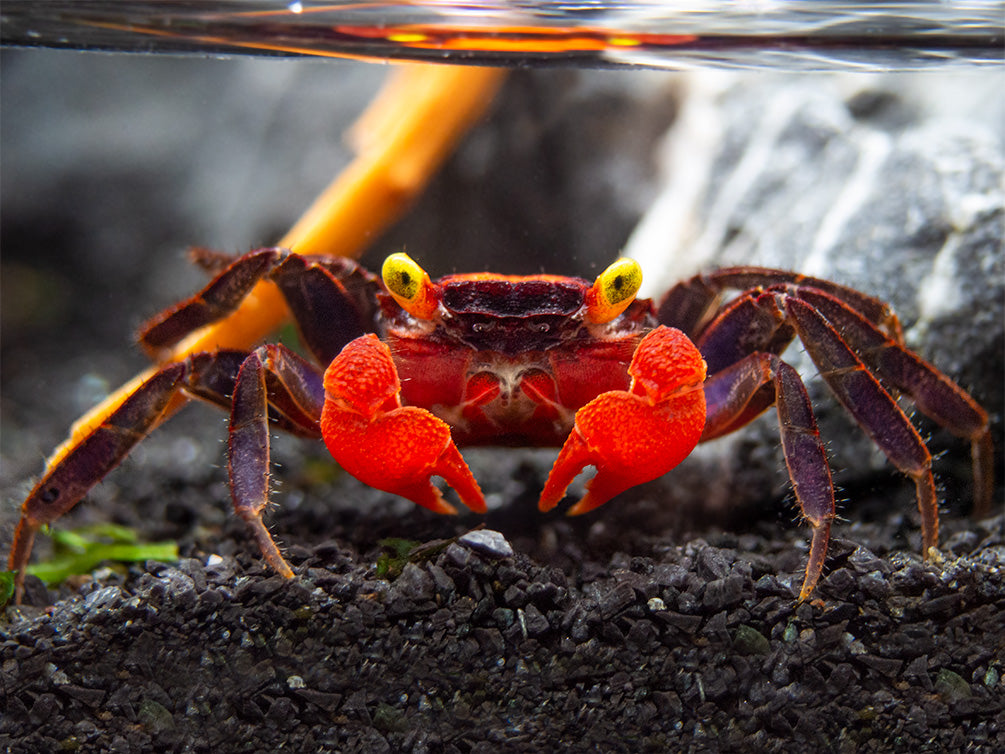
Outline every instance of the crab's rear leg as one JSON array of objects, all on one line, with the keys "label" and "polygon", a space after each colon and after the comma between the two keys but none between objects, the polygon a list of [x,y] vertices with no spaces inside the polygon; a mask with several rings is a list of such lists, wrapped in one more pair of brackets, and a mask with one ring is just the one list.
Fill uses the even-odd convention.
[{"label": "crab's rear leg", "polygon": [[[24,502],[9,558],[9,569],[17,572],[15,582],[18,600],[23,590],[24,576],[36,532],[70,510],[132,451],[134,446],[151,432],[162,420],[174,398],[184,392],[223,406],[231,406],[239,367],[249,357],[246,352],[228,350],[215,353],[195,353],[181,361],[164,366],[143,382],[106,418],[60,454],[53,457],[45,473]],[[281,347],[270,346],[259,349],[273,369],[267,383],[275,406],[263,414],[277,426],[304,436],[318,437],[317,418],[320,414],[321,380],[314,367]],[[308,372],[315,369],[313,377]]]},{"label": "crab's rear leg", "polygon": [[937,497],[932,472],[932,458],[923,439],[894,399],[826,319],[808,303],[790,297],[785,300],[786,312],[795,323],[801,339],[819,372],[838,400],[873,440],[895,467],[914,481],[922,527],[923,551],[927,557],[930,549],[937,546],[939,525]]},{"label": "crab's rear leg", "polygon": [[560,501],[570,483],[588,465],[596,466],[597,472],[587,485],[586,495],[568,511],[574,515],[592,510],[626,489],[662,476],[677,465],[689,454],[700,439],[705,421],[705,402],[702,385],[705,375],[705,364],[696,348],[680,330],[660,326],[640,341],[629,367],[632,383],[628,391],[608,391],[581,408],[576,415],[575,424],[548,477],[539,502],[540,511],[550,510]]},{"label": "crab's rear leg", "polygon": [[223,319],[234,312],[259,282],[269,274],[288,252],[281,249],[267,248],[248,253],[236,259],[219,273],[201,290],[190,298],[164,311],[144,324],[137,336],[141,345],[153,354],[175,345],[192,332]]},{"label": "crab's rear leg", "polygon": [[401,496],[438,513],[451,513],[455,511],[429,479],[437,474],[456,490],[462,502],[473,511],[485,512],[486,506],[482,492],[451,438],[449,426],[424,409],[401,405],[399,378],[388,347],[374,335],[365,335],[349,343],[327,368],[324,379],[325,402],[320,425],[325,442],[336,461],[350,474],[372,487]]},{"label": "crab's rear leg", "polygon": [[657,315],[658,321],[678,327],[695,340],[713,318],[720,314],[719,305],[724,290],[731,289],[752,293],[771,286],[797,285],[804,289],[811,287],[823,292],[854,310],[897,342],[903,343],[902,329],[898,319],[889,305],[879,299],[838,283],[789,271],[752,266],[742,266],[721,269],[705,274],[699,274],[677,284],[666,293],[659,303]]},{"label": "crab's rear leg", "polygon": [[188,299],[166,310],[145,323],[137,336],[141,345],[153,354],[161,353],[198,331],[231,315],[262,280],[271,280],[279,287],[306,345],[321,363],[328,364],[347,342],[373,327],[375,277],[351,261],[340,257],[300,256],[279,248],[266,248],[250,252],[231,261],[204,288]]},{"label": "crab's rear leg", "polygon": [[20,602],[26,568],[36,533],[40,527],[54,521],[75,506],[93,486],[120,463],[136,444],[157,424],[171,400],[188,379],[193,379],[188,361],[171,364],[157,371],[122,402],[113,412],[75,444],[51,459],[47,470],[23,503],[9,558],[9,569],[17,572],[15,579],[16,599]]},{"label": "crab's rear leg", "polygon": [[[980,517],[990,513],[993,483],[993,451],[988,415],[970,395],[930,364],[904,347],[901,342],[888,336],[844,303],[827,294],[811,289],[800,289],[799,298],[825,317],[840,334],[841,339],[886,383],[911,397],[916,407],[925,415],[960,438],[970,441],[974,483],[974,516]],[[820,327],[815,324],[803,327]]]}]

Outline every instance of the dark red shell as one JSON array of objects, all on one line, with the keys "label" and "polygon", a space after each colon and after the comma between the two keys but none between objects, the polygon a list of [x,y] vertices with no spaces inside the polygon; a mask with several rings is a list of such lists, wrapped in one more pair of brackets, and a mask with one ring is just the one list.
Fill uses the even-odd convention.
[{"label": "dark red shell", "polygon": [[457,444],[560,445],[571,429],[575,411],[604,391],[627,389],[631,381],[626,370],[639,340],[655,324],[650,301],[636,300],[625,313],[608,325],[588,325],[584,318],[586,293],[592,284],[582,279],[549,275],[517,277],[483,274],[448,276],[437,282],[444,311],[430,322],[420,321],[403,312],[390,296],[381,296],[388,342],[401,380],[404,403],[424,407],[449,423]]}]

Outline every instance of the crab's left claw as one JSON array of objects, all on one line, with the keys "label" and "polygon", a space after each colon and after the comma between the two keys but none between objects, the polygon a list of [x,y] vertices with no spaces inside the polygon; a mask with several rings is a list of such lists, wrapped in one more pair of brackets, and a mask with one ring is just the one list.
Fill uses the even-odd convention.
[{"label": "crab's left claw", "polygon": [[539,509],[546,512],[557,504],[576,475],[587,465],[594,465],[598,472],[587,485],[587,494],[568,511],[570,515],[585,513],[601,505],[622,491],[665,474],[689,455],[701,437],[705,422],[705,399],[702,387],[706,372],[705,362],[692,342],[679,330],[661,326],[649,333],[639,344],[628,370],[633,380],[629,391],[607,391],[581,408],[576,415],[575,425],[555,462],[540,498]]},{"label": "crab's left claw", "polygon": [[456,490],[462,502],[473,511],[485,513],[486,505],[481,490],[453,441],[447,424],[424,409],[401,405],[399,378],[388,347],[374,335],[364,335],[350,342],[332,362],[324,375],[325,401],[321,419],[321,429],[326,445],[334,458],[346,471],[369,486],[401,496],[438,513],[455,513],[455,508],[443,500],[440,492],[429,480],[437,474]]}]

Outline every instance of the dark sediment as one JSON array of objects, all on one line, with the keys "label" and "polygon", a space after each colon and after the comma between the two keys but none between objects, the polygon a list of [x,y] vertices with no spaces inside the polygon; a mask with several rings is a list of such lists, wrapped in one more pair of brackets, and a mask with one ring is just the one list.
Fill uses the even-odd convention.
[{"label": "dark sediment", "polygon": [[[1001,517],[980,523],[948,519],[941,564],[925,564],[915,553],[873,551],[857,544],[912,537],[910,517],[885,513],[836,539],[815,601],[797,605],[804,533],[778,522],[755,523],[750,531],[731,533],[712,528],[680,545],[640,524],[660,517],[649,499],[643,496],[584,523],[548,518],[519,523],[508,508],[490,515],[489,522],[511,532],[512,556],[497,544],[456,542],[464,524],[383,503],[365,514],[332,510],[327,540],[316,532],[324,507],[308,503],[276,515],[283,539],[310,542],[287,549],[299,577],[290,583],[264,570],[238,522],[230,521],[203,549],[183,536],[183,560],[106,571],[48,609],[8,610],[0,647],[4,712],[0,738],[12,751],[164,751],[411,751],[415,752],[552,751],[782,750],[793,745],[812,751],[996,751],[1005,736],[1002,641],[1005,636],[1005,547]],[[416,535],[426,546],[382,579],[376,575],[376,532]],[[37,582],[30,596],[40,602],[49,598]]]}]

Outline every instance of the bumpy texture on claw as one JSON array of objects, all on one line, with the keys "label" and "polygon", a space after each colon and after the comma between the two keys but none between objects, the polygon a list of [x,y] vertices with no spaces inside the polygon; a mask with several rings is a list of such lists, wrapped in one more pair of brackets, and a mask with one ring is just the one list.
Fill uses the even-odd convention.
[{"label": "bumpy texture on claw", "polygon": [[402,406],[400,402],[400,382],[388,347],[371,333],[350,342],[328,368],[324,379],[326,398],[321,420],[322,435],[333,457],[346,471],[369,486],[399,495],[438,513],[455,513],[455,508],[443,500],[440,492],[430,481],[430,476],[439,475],[456,490],[462,502],[473,511],[485,513],[486,505],[482,492],[451,438],[448,425],[424,409]]},{"label": "bumpy texture on claw", "polygon": [[662,476],[688,456],[700,439],[705,424],[705,401],[702,386],[706,371],[705,363],[697,349],[683,333],[675,329],[661,326],[647,335],[638,346],[629,369],[633,381],[629,391],[608,391],[577,411],[575,425],[552,469],[540,499],[539,509],[546,512],[557,504],[576,475],[587,465],[596,466],[597,473],[587,486],[587,494],[568,511],[570,515],[585,513],[601,505],[626,489]]}]

